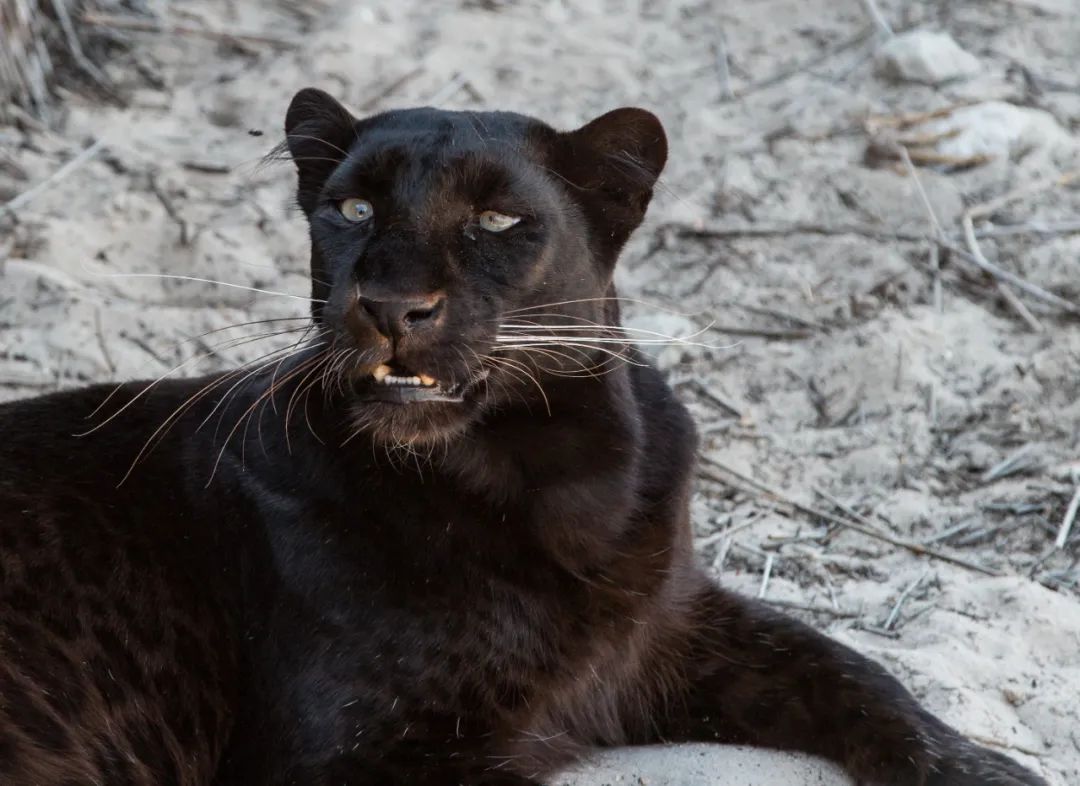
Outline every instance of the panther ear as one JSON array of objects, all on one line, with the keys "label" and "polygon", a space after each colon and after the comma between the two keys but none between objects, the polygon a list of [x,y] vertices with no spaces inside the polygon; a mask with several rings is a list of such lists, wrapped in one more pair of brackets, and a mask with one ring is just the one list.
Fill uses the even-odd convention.
[{"label": "panther ear", "polygon": [[301,206],[310,213],[318,193],[331,173],[347,156],[349,147],[356,139],[356,118],[335,99],[324,91],[309,87],[298,92],[291,101],[285,118],[286,145],[297,167],[299,178],[298,196]]},{"label": "panther ear", "polygon": [[621,108],[606,113],[577,130],[559,135],[554,168],[573,188],[602,243],[603,249],[611,253],[612,262],[630,234],[641,222],[652,196],[653,188],[667,159],[667,140],[662,124],[654,114],[640,108]]}]

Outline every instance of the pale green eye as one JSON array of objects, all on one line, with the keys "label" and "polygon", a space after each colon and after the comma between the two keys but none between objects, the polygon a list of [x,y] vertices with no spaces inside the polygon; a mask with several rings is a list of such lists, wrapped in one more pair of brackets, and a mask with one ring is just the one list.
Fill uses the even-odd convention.
[{"label": "pale green eye", "polygon": [[350,198],[342,201],[339,206],[339,209],[344,218],[353,223],[360,223],[368,221],[373,215],[373,205],[367,200],[356,198]]},{"label": "pale green eye", "polygon": [[488,210],[479,214],[478,219],[479,226],[486,231],[495,232],[501,232],[506,230],[520,222],[520,217],[511,216]]}]

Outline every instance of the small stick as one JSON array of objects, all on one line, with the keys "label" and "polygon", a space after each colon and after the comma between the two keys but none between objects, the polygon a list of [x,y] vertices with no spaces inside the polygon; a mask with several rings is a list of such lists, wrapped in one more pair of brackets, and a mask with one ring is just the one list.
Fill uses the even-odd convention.
[{"label": "small stick", "polygon": [[85,13],[80,17],[83,24],[124,30],[171,35],[183,35],[196,36],[225,41],[236,41],[268,45],[286,49],[296,48],[296,42],[274,37],[244,33],[223,31],[180,24],[165,24],[154,21],[108,14],[94,13]]},{"label": "small stick", "polygon": [[874,522],[864,517],[860,514],[852,507],[820,487],[816,486],[811,489],[818,495],[853,519],[859,521],[863,521],[866,526],[874,527],[878,532],[882,532]]},{"label": "small stick", "polygon": [[924,150],[915,148],[910,151],[911,156],[917,163],[925,165],[944,165],[959,169],[970,169],[992,161],[992,157],[986,154],[976,154],[969,156],[956,156],[942,153],[932,150]]},{"label": "small stick", "polygon": [[[974,219],[991,214],[1005,205],[1021,197],[1031,195],[1055,187],[1063,187],[1080,178],[1080,170],[1075,170],[1038,182],[1007,193],[999,197],[968,209],[961,217],[961,223],[966,243],[972,259],[977,265],[997,278],[999,291],[1004,295],[1003,282],[1008,282],[1031,295],[1053,302],[1073,314],[1080,314],[1080,307],[1029,283],[1019,277],[993,265],[983,254],[974,229]],[[1041,323],[1024,307],[1020,315],[1038,332],[1042,331]],[[1015,308],[1014,300],[1005,295],[1008,302]]]},{"label": "small stick", "polygon": [[978,103],[977,101],[964,101],[959,103],[946,106],[934,110],[896,115],[879,115],[871,116],[866,119],[867,130],[873,131],[885,128],[894,128],[903,129],[922,124],[927,121],[947,116],[959,109]]},{"label": "small stick", "polygon": [[1080,486],[1079,484],[1070,502],[1055,541],[1055,548],[1060,550],[1064,548],[1068,539],[1075,520],[1080,509]]},{"label": "small stick", "polygon": [[863,4],[876,27],[878,27],[884,38],[892,38],[895,34],[892,28],[884,17],[874,0],[863,0]]},{"label": "small stick", "polygon": [[97,339],[104,359],[109,370],[110,376],[115,376],[116,372],[116,367],[109,352],[102,325],[101,314],[100,308],[95,308],[94,313],[94,317]]},{"label": "small stick", "polygon": [[794,340],[811,338],[814,334],[810,331],[795,329],[788,329],[749,328],[714,324],[709,326],[709,330],[731,335],[760,337],[774,339],[785,339]]},{"label": "small stick", "polygon": [[860,623],[856,626],[861,630],[890,639],[896,640],[900,638],[900,634],[894,631],[886,630],[882,628],[864,623]]},{"label": "small stick", "polygon": [[872,28],[864,31],[849,39],[802,63],[783,69],[772,75],[733,92],[732,100],[740,99],[752,93],[763,90],[781,83],[794,76],[807,73],[813,68],[834,57],[865,42],[873,33]]},{"label": "small stick", "polygon": [[943,290],[940,263],[940,248],[937,242],[931,242],[929,249],[929,258],[933,279],[933,300],[935,311],[939,314],[943,313],[944,306]]},{"label": "small stick", "polygon": [[1011,225],[995,226],[977,229],[975,233],[978,238],[1011,236],[1016,235],[1042,235],[1071,234],[1080,232],[1080,221],[1051,222],[1047,223],[1032,221],[1027,223]]},{"label": "small stick", "polygon": [[901,145],[908,148],[919,148],[932,146],[943,140],[955,138],[960,135],[960,129],[954,128],[949,130],[930,132],[925,132],[908,136],[897,137],[896,141]]},{"label": "small stick", "polygon": [[713,561],[712,566],[713,570],[718,574],[722,573],[726,559],[732,545],[732,540],[726,537],[722,542],[717,554]]},{"label": "small stick", "polygon": [[1066,172],[1011,191],[987,202],[973,206],[965,212],[972,220],[991,215],[1002,207],[1022,197],[1029,196],[1054,188],[1064,187],[1080,179],[1080,169]]},{"label": "small stick", "polygon": [[903,145],[897,144],[896,149],[916,187],[919,196],[934,231],[934,236],[940,238],[945,236],[943,228],[930,201],[921,179],[908,151]]},{"label": "small stick", "polygon": [[736,97],[731,85],[729,64],[724,33],[722,29],[718,33],[716,40],[712,46],[720,87],[722,100],[729,101]]},{"label": "small stick", "polygon": [[438,106],[455,95],[463,88],[467,81],[467,77],[464,72],[457,72],[451,77],[450,81],[439,90],[423,101],[423,104],[434,106]]},{"label": "small stick", "polygon": [[674,222],[660,225],[657,230],[673,232],[678,238],[702,239],[706,240],[719,239],[746,239],[779,237],[797,235],[808,235],[833,236],[856,235],[883,241],[921,241],[926,239],[925,233],[894,231],[867,225],[827,225],[812,223],[800,223],[772,225],[761,224],[742,226],[691,227]]},{"label": "small stick", "polygon": [[66,177],[93,158],[105,146],[105,138],[97,140],[55,171],[37,185],[22,193],[0,206],[0,215],[6,212],[15,212],[23,207],[49,187]]},{"label": "small stick", "polygon": [[372,110],[384,99],[391,95],[418,76],[423,73],[424,69],[421,65],[411,70],[394,80],[359,104],[358,109],[365,112]]},{"label": "small stick", "polygon": [[827,326],[820,322],[785,311],[778,309],[737,302],[735,301],[727,304],[755,314],[777,318],[785,320],[810,330],[828,330]]},{"label": "small stick", "polygon": [[1034,447],[1028,443],[986,471],[981,478],[982,483],[989,483],[1024,470],[1031,466],[1035,458],[1031,455]]},{"label": "small stick", "polygon": [[922,572],[922,574],[901,593],[883,625],[883,630],[892,630],[894,624],[904,604],[910,596],[923,581],[929,573],[929,567]]},{"label": "small stick", "polygon": [[998,280],[995,284],[996,289],[1006,302],[1029,326],[1034,333],[1042,333],[1045,329],[1043,325],[1011,289],[1002,282]]},{"label": "small stick", "polygon": [[1018,289],[1035,298],[1055,306],[1071,314],[1080,316],[1080,306],[1025,280],[1019,276],[992,263],[984,257],[978,256],[948,241],[941,240],[938,244],[949,250],[960,258],[971,263],[986,273],[997,279],[1010,283]]},{"label": "small stick", "polygon": [[764,599],[766,594],[773,566],[774,558],[774,554],[770,553],[766,556],[761,585],[758,594],[758,599]]},{"label": "small stick", "polygon": [[66,6],[66,0],[51,0],[52,7],[66,39],[69,51],[76,64],[100,86],[111,91],[109,80],[97,66],[87,58],[82,48],[81,43],[75,30]]},{"label": "small stick", "polygon": [[[754,479],[708,456],[703,456],[702,460],[751,486],[755,489],[804,513],[908,550],[914,553],[931,557],[990,576],[1000,576],[999,572],[973,562],[919,544],[894,537],[877,529],[868,519],[856,513],[853,521],[796,501],[784,492]],[[731,484],[728,480],[712,474],[703,468],[699,472],[706,477],[720,483]]]},{"label": "small stick", "polygon": [[949,527],[939,532],[924,538],[922,542],[925,544],[930,544],[943,541],[968,530],[973,526],[972,517],[968,517],[959,523]]},{"label": "small stick", "polygon": [[1003,750],[1013,750],[1043,760],[1046,755],[1045,751],[1041,752],[1019,744],[1009,743],[982,735],[965,732],[964,736],[978,743]]},{"label": "small stick", "polygon": [[232,171],[231,167],[225,164],[212,163],[196,161],[184,161],[180,163],[184,169],[205,174],[227,174]]},{"label": "small stick", "polygon": [[857,618],[859,615],[855,613],[840,610],[829,606],[813,605],[771,598],[764,598],[765,602],[772,606],[777,606],[811,613],[828,615],[840,619],[850,619]]},{"label": "small stick", "polygon": [[182,217],[172,201],[159,185],[156,176],[152,176],[150,180],[151,189],[165,210],[170,219],[179,226],[179,241],[181,246],[186,246],[190,244],[189,227],[187,221]]},{"label": "small stick", "polygon": [[701,395],[741,420],[746,418],[741,408],[735,403],[722,394],[710,388],[697,380],[692,380],[689,385]]}]

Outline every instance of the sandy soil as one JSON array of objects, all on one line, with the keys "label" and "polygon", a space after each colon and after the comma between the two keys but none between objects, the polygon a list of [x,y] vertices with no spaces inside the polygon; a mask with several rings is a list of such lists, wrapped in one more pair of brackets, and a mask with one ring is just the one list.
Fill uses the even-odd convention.
[{"label": "sandy soil", "polygon": [[[281,2],[145,2],[158,17],[194,29],[242,31],[283,41],[221,40],[194,34],[117,33],[131,44],[105,67],[129,104],[121,107],[72,84],[55,131],[20,124],[0,128],[0,202],[32,189],[88,145],[98,145],[85,162],[0,217],[0,397],[11,398],[94,381],[156,376],[193,357],[179,375],[232,366],[285,341],[251,326],[190,338],[240,322],[302,314],[306,289],[305,225],[290,205],[291,166],[259,161],[277,139],[285,107],[294,90],[311,83],[332,91],[360,111],[416,104],[519,110],[568,128],[621,104],[656,110],[670,131],[672,162],[649,219],[628,250],[620,274],[633,325],[674,334],[707,329],[697,340],[725,348],[667,347],[657,357],[698,419],[703,437],[702,477],[694,506],[702,559],[729,584],[784,606],[887,665],[931,708],[964,732],[1023,760],[1060,786],[1080,780],[1080,524],[1063,548],[1053,547],[1080,470],[1080,335],[1076,315],[1011,288],[1006,295],[959,254],[931,255],[932,226],[915,182],[891,155],[889,140],[929,141],[933,153],[988,156],[980,166],[922,166],[918,177],[943,232],[960,245],[963,210],[1080,166],[1080,13],[1074,0],[967,0],[878,3],[896,32],[921,27],[949,32],[981,65],[979,73],[934,88],[878,76],[874,56],[882,41],[858,0],[760,0],[754,3],[628,0],[311,3],[304,14]],[[1067,300],[1080,303],[1080,190],[1073,184],[1026,194],[976,221],[988,259]],[[970,105],[925,124],[896,128],[897,115]],[[217,279],[282,295],[132,274],[165,274]],[[880,538],[937,549],[933,558]]]}]

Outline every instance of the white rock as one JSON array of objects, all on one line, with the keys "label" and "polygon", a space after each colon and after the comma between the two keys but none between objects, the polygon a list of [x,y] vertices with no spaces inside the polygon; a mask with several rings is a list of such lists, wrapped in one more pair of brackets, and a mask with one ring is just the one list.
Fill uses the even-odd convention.
[{"label": "white rock", "polygon": [[852,786],[852,780],[833,764],[801,754],[754,748],[713,745],[677,745],[605,750],[574,771],[552,779],[552,786],[609,786],[645,784],[652,786]]},{"label": "white rock", "polygon": [[962,49],[948,33],[916,30],[896,36],[883,45],[879,51],[876,63],[879,74],[900,81],[917,82],[934,85],[974,75],[982,69],[979,59]]},{"label": "white rock", "polygon": [[1013,158],[1034,150],[1044,148],[1052,151],[1068,149],[1076,145],[1068,133],[1049,113],[1041,110],[1015,106],[1006,102],[993,101],[960,108],[945,118],[926,125],[923,129],[931,133],[948,134],[936,145],[940,153],[961,158],[982,155],[998,158]]}]

